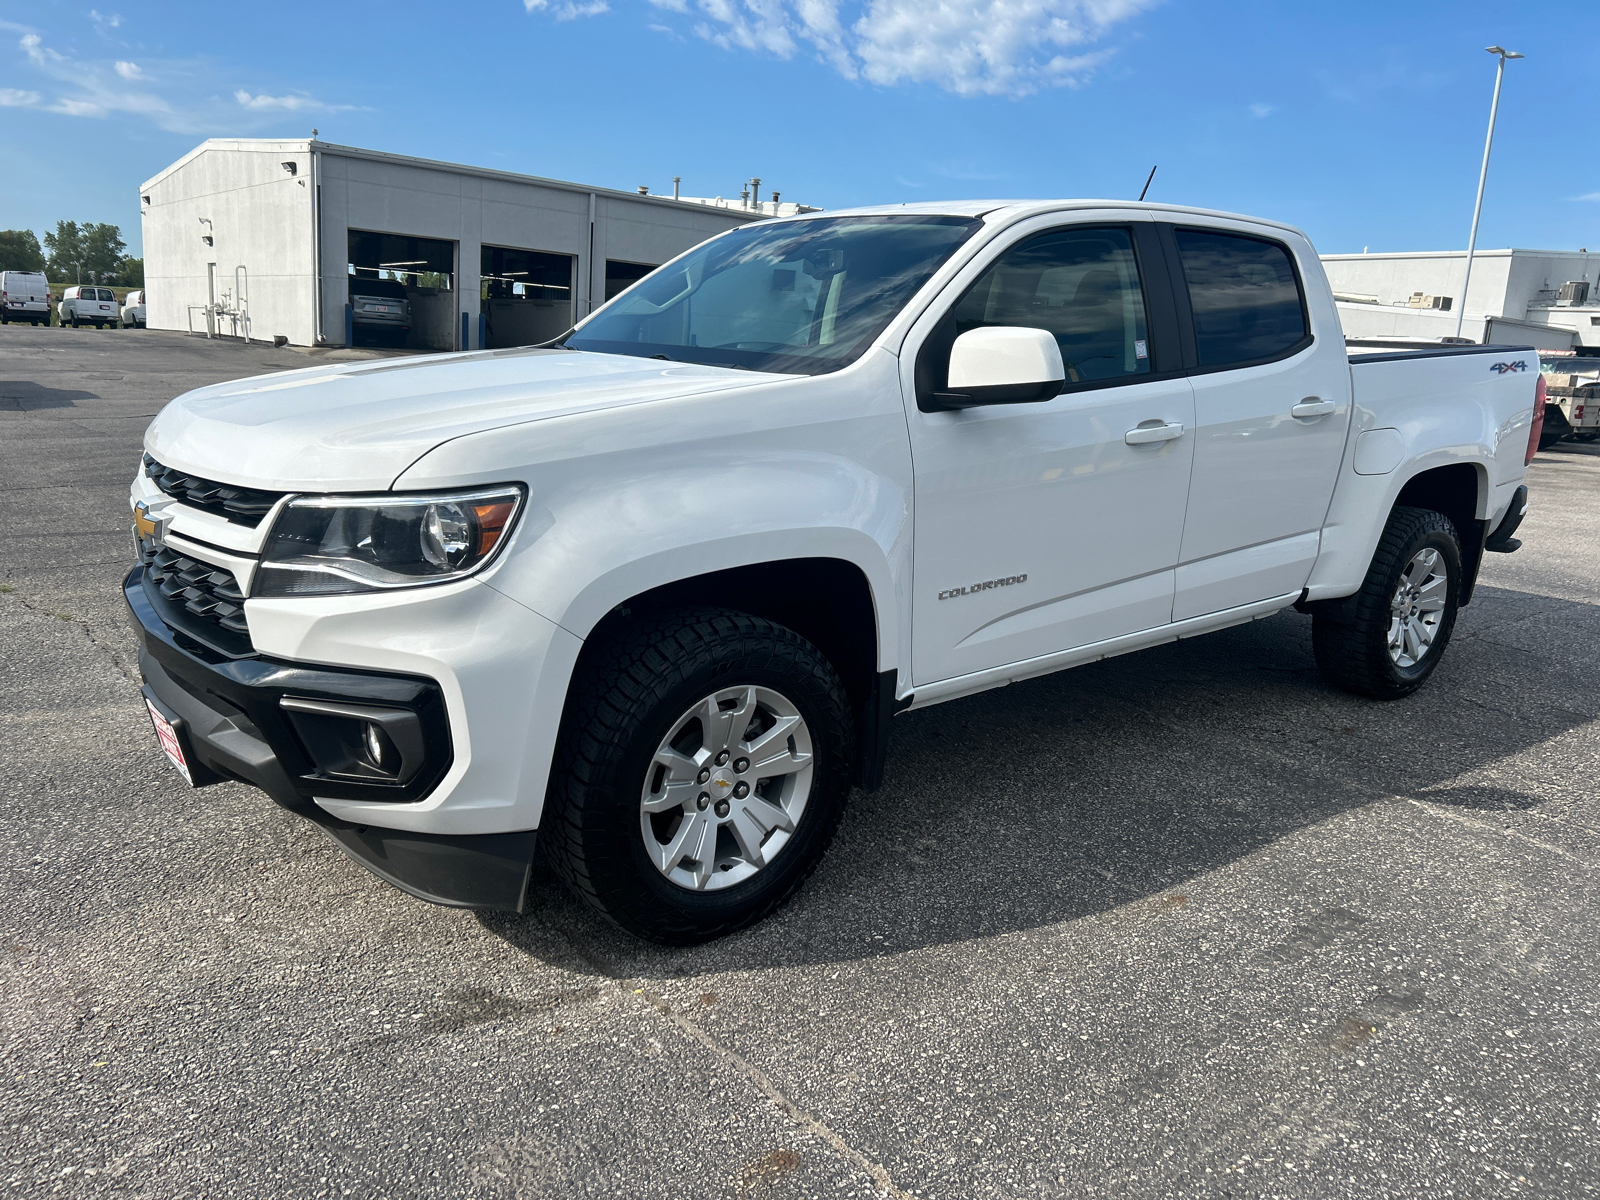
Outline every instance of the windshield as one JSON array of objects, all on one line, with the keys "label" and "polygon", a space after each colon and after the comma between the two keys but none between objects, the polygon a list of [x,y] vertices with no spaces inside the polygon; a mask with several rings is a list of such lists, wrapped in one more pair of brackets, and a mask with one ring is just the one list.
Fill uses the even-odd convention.
[{"label": "windshield", "polygon": [[880,216],[829,218],[747,225],[704,244],[681,259],[650,274],[564,341],[568,348],[775,372],[815,375],[837,370],[857,358],[929,276],[982,224],[980,220],[962,217],[897,214]]},{"label": "windshield", "polygon": [[1554,374],[1569,374],[1587,376],[1594,376],[1600,372],[1600,358],[1556,356],[1541,356],[1540,365],[1541,372],[1547,375]]}]

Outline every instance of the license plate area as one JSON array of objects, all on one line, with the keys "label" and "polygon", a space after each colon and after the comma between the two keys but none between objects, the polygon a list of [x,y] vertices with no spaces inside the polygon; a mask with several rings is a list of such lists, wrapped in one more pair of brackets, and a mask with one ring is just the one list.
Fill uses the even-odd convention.
[{"label": "license plate area", "polygon": [[158,743],[168,760],[189,786],[194,787],[195,783],[186,741],[182,734],[181,723],[167,716],[149,696],[144,696],[145,701]]}]

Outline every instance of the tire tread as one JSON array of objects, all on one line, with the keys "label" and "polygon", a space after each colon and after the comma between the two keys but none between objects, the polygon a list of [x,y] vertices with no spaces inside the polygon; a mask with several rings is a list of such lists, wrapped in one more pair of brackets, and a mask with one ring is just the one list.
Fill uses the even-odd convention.
[{"label": "tire tread", "polygon": [[[1313,619],[1313,650],[1318,667],[1329,681],[1343,690],[1378,699],[1398,699],[1416,690],[1434,668],[1413,680],[1397,680],[1385,648],[1394,581],[1417,541],[1431,533],[1443,533],[1457,545],[1456,561],[1459,565],[1459,537],[1453,522],[1443,514],[1430,509],[1401,506],[1392,511],[1360,591],[1356,594],[1352,619],[1346,623],[1320,614]],[[1454,622],[1454,607],[1461,585],[1458,565],[1453,573],[1449,623],[1431,656],[1435,664],[1446,648]]]},{"label": "tire tread", "polygon": [[[663,907],[642,921],[618,882],[628,874],[596,847],[600,839],[591,836],[612,810],[604,794],[633,785],[612,778],[640,723],[666,699],[674,685],[735,651],[748,663],[793,671],[816,682],[838,714],[847,716],[851,705],[836,672],[818,650],[790,629],[732,609],[677,609],[647,616],[588,650],[581,675],[574,680],[562,724],[539,840],[550,870],[583,900],[625,931],[668,944],[686,944],[720,936],[762,919],[789,899],[807,878],[842,819],[844,804],[821,805],[827,826],[821,831],[819,849],[788,883],[754,908],[715,925],[673,919]],[[847,779],[849,746],[840,739],[818,737],[813,751],[834,761],[818,763],[817,787],[827,778]],[[840,723],[847,735],[852,724],[845,718]]]}]

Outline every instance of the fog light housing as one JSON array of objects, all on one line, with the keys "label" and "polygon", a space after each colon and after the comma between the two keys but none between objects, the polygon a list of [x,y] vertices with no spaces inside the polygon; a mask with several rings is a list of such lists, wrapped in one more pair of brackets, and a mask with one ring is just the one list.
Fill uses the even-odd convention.
[{"label": "fog light housing", "polygon": [[392,742],[380,725],[374,722],[368,722],[365,726],[363,738],[368,763],[381,772],[392,773],[398,761],[398,753],[395,749]]},{"label": "fog light housing", "polygon": [[421,719],[409,710],[283,696],[278,703],[316,769],[316,774],[332,779],[401,786],[411,780],[423,766],[425,754]]}]

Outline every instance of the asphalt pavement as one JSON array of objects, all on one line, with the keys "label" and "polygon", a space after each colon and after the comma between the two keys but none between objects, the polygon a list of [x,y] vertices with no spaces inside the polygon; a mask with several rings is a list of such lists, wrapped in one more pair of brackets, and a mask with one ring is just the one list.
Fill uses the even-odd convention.
[{"label": "asphalt pavement", "polygon": [[1600,1191],[1600,798],[1600,453],[1567,444],[1536,458],[1521,552],[1490,558],[1439,671],[1416,697],[1384,705],[1332,691],[1314,670],[1307,620],[1291,613],[899,717],[883,789],[855,797],[829,857],[792,904],[754,930],[688,951],[642,945],[606,926],[541,873],[527,917],[438,909],[388,888],[346,859],[320,831],[241,784],[189,791],[160,756],[142,707],[118,583],[131,563],[126,496],[146,423],[172,395],[213,381],[307,365],[318,356],[149,331],[0,330],[0,927],[1,1188],[20,1196],[951,1198],[1581,1196]]}]

